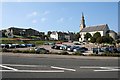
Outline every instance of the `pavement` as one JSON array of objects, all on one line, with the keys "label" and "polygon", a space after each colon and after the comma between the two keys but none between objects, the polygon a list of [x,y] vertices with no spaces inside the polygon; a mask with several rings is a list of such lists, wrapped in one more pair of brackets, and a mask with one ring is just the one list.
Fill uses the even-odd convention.
[{"label": "pavement", "polygon": [[[5,78],[118,78],[118,72],[120,71],[120,67],[118,65],[118,58],[116,58],[112,57],[108,59],[106,56],[106,58],[102,58],[101,56],[101,59],[97,57],[96,59],[92,58],[86,57],[88,58],[83,58],[84,56],[78,58],[74,58],[78,56],[75,56],[73,59],[71,55],[69,58],[63,57],[63,55],[59,55],[59,57],[57,57],[58,55],[39,55],[39,56],[36,54],[32,55],[26,54],[19,54],[7,53],[4,53],[0,54],[2,57],[2,64],[0,64],[1,69],[0,72],[2,72],[2,77]],[[24,55],[26,56],[23,56]],[[45,57],[46,56],[48,57]],[[53,57],[50,57],[51,56]],[[55,58],[56,57],[58,58]]]}]

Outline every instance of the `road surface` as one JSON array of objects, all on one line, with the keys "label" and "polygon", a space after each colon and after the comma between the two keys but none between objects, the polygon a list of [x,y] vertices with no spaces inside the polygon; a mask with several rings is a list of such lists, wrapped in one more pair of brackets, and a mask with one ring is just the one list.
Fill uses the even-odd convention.
[{"label": "road surface", "polygon": [[[27,56],[15,55],[11,53],[9,54],[4,54],[3,52],[2,57],[2,64],[0,66],[3,69],[1,70],[0,70],[2,73],[2,77],[5,78],[118,78],[118,72],[120,71],[120,67],[118,65],[118,59],[116,58],[106,59],[108,58],[101,58],[103,57],[97,59],[95,58],[63,58],[43,57],[40,56],[34,57],[32,55],[28,57]],[[29,55],[28,53],[27,55]]]}]

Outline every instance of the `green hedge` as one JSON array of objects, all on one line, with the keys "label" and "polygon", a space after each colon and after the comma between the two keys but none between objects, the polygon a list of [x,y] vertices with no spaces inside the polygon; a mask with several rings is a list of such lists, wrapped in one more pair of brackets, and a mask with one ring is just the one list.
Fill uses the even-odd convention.
[{"label": "green hedge", "polygon": [[72,54],[75,55],[83,55],[81,56],[85,55],[80,52],[76,52]]},{"label": "green hedge", "polygon": [[[34,51],[36,50],[13,50],[5,49],[0,50],[3,52],[7,52],[20,53],[29,53],[38,54]],[[120,57],[120,53],[105,53],[101,54],[90,54],[86,56],[107,56],[110,57],[108,56],[115,57]],[[51,54],[64,55],[69,55],[69,53],[65,51],[59,53],[57,52],[50,52],[46,54]],[[80,52],[76,52],[71,55],[74,55],[83,56],[85,55]],[[38,53],[41,54],[45,54],[43,53]]]},{"label": "green hedge", "polygon": [[102,54],[91,54],[88,56],[107,56],[116,57],[120,57],[120,53],[104,53]]}]

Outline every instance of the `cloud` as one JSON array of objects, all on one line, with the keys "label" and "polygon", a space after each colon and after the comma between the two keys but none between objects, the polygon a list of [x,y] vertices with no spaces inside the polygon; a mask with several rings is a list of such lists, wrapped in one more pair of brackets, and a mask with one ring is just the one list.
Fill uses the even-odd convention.
[{"label": "cloud", "polygon": [[72,20],[74,18],[70,17],[69,16],[69,20]]},{"label": "cloud", "polygon": [[56,21],[59,22],[63,22],[64,20],[64,18],[62,16],[61,18]]},{"label": "cloud", "polygon": [[38,12],[34,11],[33,12],[27,15],[27,17],[33,17],[38,15]]},{"label": "cloud", "polygon": [[50,11],[46,11],[42,14],[45,15],[46,15],[50,13]]},{"label": "cloud", "polygon": [[17,2],[22,2],[22,0],[17,0]]},{"label": "cloud", "polygon": [[35,20],[32,20],[32,23],[37,23],[37,20],[33,19]]},{"label": "cloud", "polygon": [[47,19],[43,17],[42,19],[41,17],[41,22],[45,22]]}]

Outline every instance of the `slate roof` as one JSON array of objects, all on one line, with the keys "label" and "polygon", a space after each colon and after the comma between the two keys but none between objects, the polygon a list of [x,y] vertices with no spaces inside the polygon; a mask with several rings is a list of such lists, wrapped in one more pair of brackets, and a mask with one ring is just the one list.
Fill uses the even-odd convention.
[{"label": "slate roof", "polygon": [[89,32],[98,31],[102,31],[109,26],[107,24],[103,24],[103,25],[91,26],[83,28],[80,32]]},{"label": "slate roof", "polygon": [[116,32],[112,30],[109,30],[105,33],[113,33],[118,34]]}]

